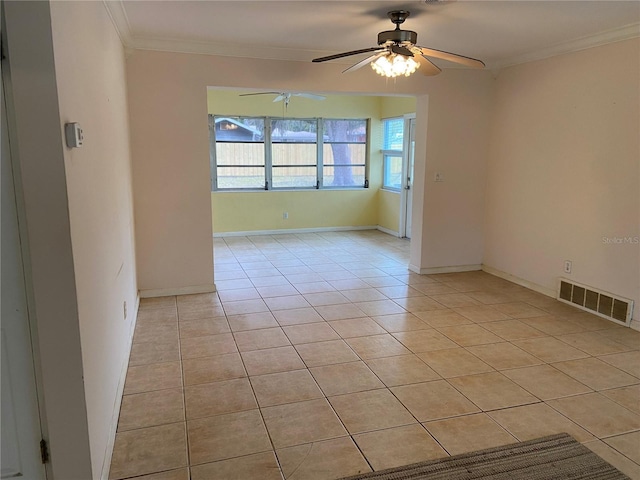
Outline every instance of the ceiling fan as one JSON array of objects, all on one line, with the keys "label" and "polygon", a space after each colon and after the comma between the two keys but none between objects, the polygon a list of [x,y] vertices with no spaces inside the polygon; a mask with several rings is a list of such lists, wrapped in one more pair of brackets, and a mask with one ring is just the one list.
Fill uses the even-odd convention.
[{"label": "ceiling fan", "polygon": [[400,75],[408,76],[418,69],[426,76],[432,76],[440,73],[441,69],[426,57],[432,57],[456,63],[473,68],[484,68],[485,64],[481,61],[473,58],[440,50],[422,47],[417,45],[417,33],[413,31],[400,29],[400,25],[408,18],[411,12],[404,10],[396,10],[388,12],[388,17],[397,27],[393,30],[385,31],[378,33],[378,46],[313,59],[312,62],[323,62],[345,57],[366,53],[373,53],[372,55],[346,69],[343,73],[357,70],[370,62],[375,71],[381,75],[393,77]]},{"label": "ceiling fan", "polygon": [[260,92],[256,93],[239,94],[239,96],[269,95],[276,95],[273,101],[275,103],[280,101],[284,102],[285,107],[289,107],[288,106],[292,97],[302,97],[311,99],[316,100],[324,100],[326,97],[319,95],[307,93],[278,92]]}]

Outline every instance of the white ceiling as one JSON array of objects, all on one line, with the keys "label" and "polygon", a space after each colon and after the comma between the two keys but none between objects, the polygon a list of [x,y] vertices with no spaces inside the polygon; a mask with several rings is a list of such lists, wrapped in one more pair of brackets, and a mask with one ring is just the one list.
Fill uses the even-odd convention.
[{"label": "white ceiling", "polygon": [[[503,1],[457,0],[426,4],[424,0],[350,1],[322,0],[202,1],[106,0],[106,4],[126,47],[258,58],[307,61],[319,56],[376,46],[378,31],[394,29],[385,12],[397,9],[409,10],[411,15],[401,28],[418,32],[418,45],[454,52],[483,60],[490,69],[551,56],[624,39],[640,36],[640,1]],[[358,61],[358,56],[339,61],[348,64]],[[438,62],[441,67],[454,66],[445,62]]]}]

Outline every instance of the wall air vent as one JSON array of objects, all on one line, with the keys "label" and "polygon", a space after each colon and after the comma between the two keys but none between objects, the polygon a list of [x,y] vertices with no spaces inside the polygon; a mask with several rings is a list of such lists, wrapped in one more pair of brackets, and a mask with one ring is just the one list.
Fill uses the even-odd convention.
[{"label": "wall air vent", "polygon": [[557,299],[563,302],[607,319],[617,323],[629,326],[631,321],[633,309],[633,300],[628,299],[592,288],[560,277],[559,282]]}]

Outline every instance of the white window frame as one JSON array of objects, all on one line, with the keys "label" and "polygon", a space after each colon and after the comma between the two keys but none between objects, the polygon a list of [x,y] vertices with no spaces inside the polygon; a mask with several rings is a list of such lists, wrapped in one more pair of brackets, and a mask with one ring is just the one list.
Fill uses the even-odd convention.
[{"label": "white window frame", "polygon": [[[356,190],[369,187],[370,151],[370,128],[371,123],[369,118],[307,118],[240,115],[227,115],[209,114],[210,150],[211,182],[211,192],[242,192],[253,191],[314,190],[320,189],[327,190]],[[224,117],[237,118],[252,118],[264,120],[264,137],[262,142],[251,142],[255,143],[264,143],[265,166],[265,186],[260,188],[252,187],[226,188],[218,188],[218,182],[216,148],[217,143],[215,131],[215,119]],[[313,120],[317,121],[316,136],[316,174],[317,180],[315,186],[307,187],[296,187],[292,186],[273,188],[273,173],[272,126],[272,120]],[[324,186],[324,124],[325,120],[336,120],[361,121],[365,122],[366,138],[364,142],[347,142],[365,145],[365,159],[364,164],[358,163],[353,166],[364,167],[364,185],[332,186]],[[299,142],[306,144],[312,144],[312,142]],[[328,144],[333,142],[325,142]]]}]

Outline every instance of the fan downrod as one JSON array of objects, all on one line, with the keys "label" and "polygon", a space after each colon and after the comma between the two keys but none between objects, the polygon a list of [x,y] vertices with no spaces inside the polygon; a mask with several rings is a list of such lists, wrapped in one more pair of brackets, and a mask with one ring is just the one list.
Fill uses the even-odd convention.
[{"label": "fan downrod", "polygon": [[410,12],[405,10],[395,10],[387,13],[388,17],[390,18],[391,22],[395,24],[397,29],[399,29],[399,25],[403,23],[410,16]]},{"label": "fan downrod", "polygon": [[387,14],[390,19],[397,27],[393,30],[380,32],[378,35],[378,45],[391,44],[400,45],[407,44],[411,44],[415,45],[417,41],[417,33],[413,31],[400,29],[400,24],[402,24],[410,14],[410,12],[405,10],[396,10],[388,12]]}]

